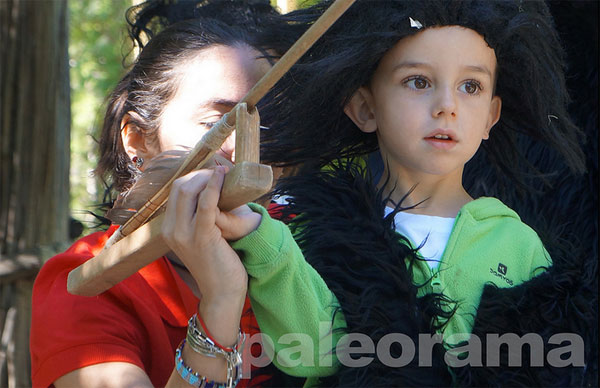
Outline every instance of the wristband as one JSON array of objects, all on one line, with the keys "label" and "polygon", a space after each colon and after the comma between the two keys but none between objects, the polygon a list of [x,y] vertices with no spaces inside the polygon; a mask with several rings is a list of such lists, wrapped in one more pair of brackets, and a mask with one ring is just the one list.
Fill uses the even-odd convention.
[{"label": "wristband", "polygon": [[[198,314],[194,314],[194,315],[190,320],[188,323],[188,328],[192,323],[194,327],[194,329],[198,329],[197,328],[196,322],[199,322],[201,326],[206,338],[210,340],[213,344],[222,350],[226,352],[232,352],[234,348],[225,347],[219,344],[208,331],[205,324],[202,319]],[[237,341],[234,346],[234,347],[237,346]],[[239,341],[239,334],[238,336],[238,343]],[[193,323],[192,321],[193,318]]]}]

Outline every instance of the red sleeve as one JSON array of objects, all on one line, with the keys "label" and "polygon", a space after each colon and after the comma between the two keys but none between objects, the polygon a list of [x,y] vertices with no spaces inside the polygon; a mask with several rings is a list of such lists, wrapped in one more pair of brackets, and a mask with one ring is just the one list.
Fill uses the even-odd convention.
[{"label": "red sleeve", "polygon": [[[76,369],[98,363],[116,361],[128,362],[143,368],[141,350],[143,346],[143,332],[133,313],[134,308],[127,303],[127,298],[121,298],[122,291],[116,287],[96,297],[82,297],[69,294],[66,289],[67,276],[70,271],[92,256],[105,242],[107,233],[95,233],[80,240],[65,252],[52,258],[44,265],[35,281],[32,300],[32,316],[30,342],[33,387],[48,387],[59,377]],[[79,314],[71,314],[74,310]]]}]

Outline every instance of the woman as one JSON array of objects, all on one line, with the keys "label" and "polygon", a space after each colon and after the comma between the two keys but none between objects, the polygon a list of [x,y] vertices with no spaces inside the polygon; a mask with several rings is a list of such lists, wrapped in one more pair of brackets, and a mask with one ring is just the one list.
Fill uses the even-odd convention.
[{"label": "woman", "polygon": [[[177,232],[181,226],[181,209],[171,209],[167,218],[165,236],[178,257],[161,258],[106,292],[94,298],[79,297],[66,293],[66,279],[71,270],[97,254],[116,227],[82,238],[65,252],[49,260],[41,270],[34,286],[31,338],[32,378],[33,386],[180,386],[191,382],[174,369],[174,352],[186,335],[189,318],[199,311],[206,331],[227,349],[236,343],[242,312],[249,307],[245,305],[246,278],[230,279],[227,283],[211,281],[216,272],[194,265],[194,255],[213,255],[216,259],[232,253],[229,247],[205,245],[198,251],[185,251],[178,246]],[[234,106],[271,66],[260,44],[254,43],[256,30],[246,25],[240,27],[217,19],[195,15],[195,19],[174,24],[151,39],[131,69],[119,83],[109,98],[100,144],[101,158],[96,172],[101,176],[110,176],[114,188],[120,192],[128,189],[148,161],[163,151],[194,146],[211,125]],[[200,372],[209,382],[225,383],[232,368],[223,357],[205,356],[185,346],[179,355],[192,370]],[[261,217],[244,206],[224,217],[244,229],[256,227]],[[175,184],[171,198],[186,196],[186,177]],[[257,331],[252,315],[245,315],[240,326],[246,332]],[[217,169],[215,174],[207,170],[197,173],[206,182],[209,176],[222,177],[224,171]],[[223,157],[231,157],[233,146],[229,140],[222,148]],[[264,376],[258,376],[252,384],[265,380]],[[234,373],[233,382],[241,377]],[[259,15],[264,21],[269,15]]]}]

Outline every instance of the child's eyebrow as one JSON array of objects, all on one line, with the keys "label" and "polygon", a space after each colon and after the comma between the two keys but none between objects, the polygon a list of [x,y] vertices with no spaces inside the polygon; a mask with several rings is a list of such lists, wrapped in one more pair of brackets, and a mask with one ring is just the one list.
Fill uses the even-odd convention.
[{"label": "child's eyebrow", "polygon": [[482,73],[489,76],[491,78],[493,78],[491,71],[485,66],[473,65],[472,65],[465,66],[466,69],[472,71],[480,73]]},{"label": "child's eyebrow", "polygon": [[394,66],[393,71],[396,71],[402,69],[423,68],[423,67],[427,68],[431,68],[432,66],[426,63],[420,62],[402,62]]},{"label": "child's eyebrow", "polygon": [[[402,62],[393,67],[393,71],[404,69],[408,69],[427,68],[431,69],[433,66],[427,63],[421,62]],[[492,72],[484,65],[465,65],[464,69],[487,75],[491,78],[493,78]]]}]

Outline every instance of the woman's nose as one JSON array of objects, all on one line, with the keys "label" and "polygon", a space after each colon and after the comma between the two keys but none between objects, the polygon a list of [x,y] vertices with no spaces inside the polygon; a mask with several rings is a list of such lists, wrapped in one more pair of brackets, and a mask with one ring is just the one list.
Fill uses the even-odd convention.
[{"label": "woman's nose", "polygon": [[234,130],[221,146],[221,150],[225,157],[230,160],[230,161],[235,162],[235,145],[236,131]]}]

